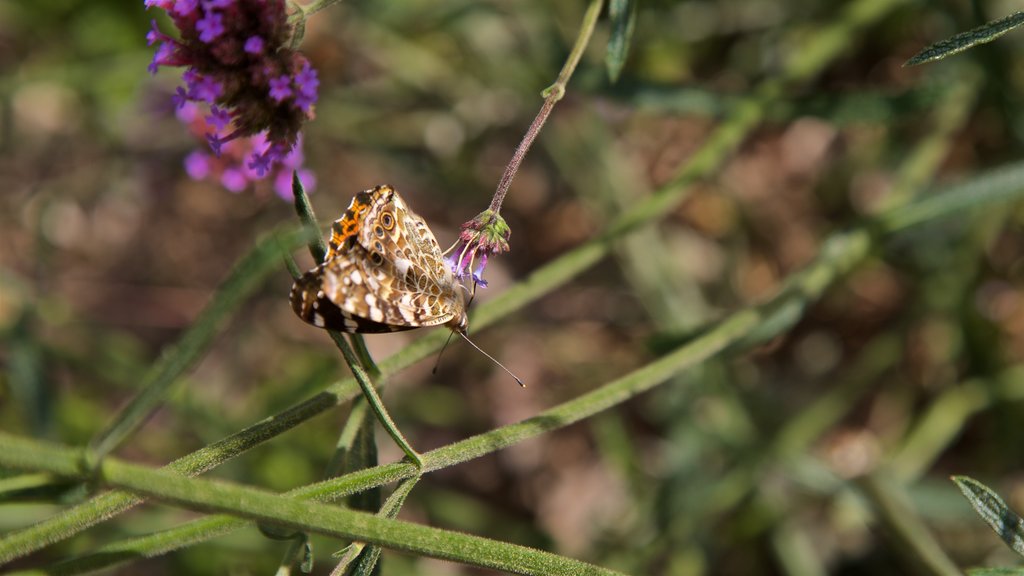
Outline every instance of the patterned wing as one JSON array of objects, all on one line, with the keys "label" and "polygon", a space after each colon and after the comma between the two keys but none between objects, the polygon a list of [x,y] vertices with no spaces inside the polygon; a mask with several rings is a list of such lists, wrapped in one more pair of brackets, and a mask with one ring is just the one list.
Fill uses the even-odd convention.
[{"label": "patterned wing", "polygon": [[396,191],[385,185],[356,195],[343,217],[333,224],[328,259],[297,281],[292,292],[293,309],[303,319],[317,326],[350,332],[388,332],[449,323],[457,329],[465,329],[465,308],[461,292],[444,263],[440,248],[425,222],[410,211]]},{"label": "patterned wing", "polygon": [[[388,291],[380,289],[379,283],[365,281],[374,273],[369,269],[368,260],[341,255],[307,272],[294,283],[291,294],[292,308],[298,316],[309,323],[322,328],[347,332],[372,333],[392,332],[413,329],[419,325],[406,323],[400,309],[395,309],[376,295]],[[351,250],[357,252],[363,250],[356,244]]]},{"label": "patterned wing", "polygon": [[324,259],[325,263],[341,253],[346,242],[350,238],[356,237],[365,222],[365,218],[371,207],[379,201],[378,189],[359,192],[353,198],[344,214],[332,224],[331,237],[328,242],[328,251]]}]

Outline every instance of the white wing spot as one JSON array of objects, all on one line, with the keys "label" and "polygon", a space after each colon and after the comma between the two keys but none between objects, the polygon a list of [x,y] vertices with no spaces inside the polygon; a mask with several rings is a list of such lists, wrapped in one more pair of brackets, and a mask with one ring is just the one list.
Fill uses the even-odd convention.
[{"label": "white wing spot", "polygon": [[313,323],[315,326],[323,328],[325,325],[325,320],[323,316],[318,313],[313,315]]},{"label": "white wing spot", "polygon": [[403,258],[399,258],[395,260],[394,265],[399,278],[404,278],[412,264],[410,260]]}]

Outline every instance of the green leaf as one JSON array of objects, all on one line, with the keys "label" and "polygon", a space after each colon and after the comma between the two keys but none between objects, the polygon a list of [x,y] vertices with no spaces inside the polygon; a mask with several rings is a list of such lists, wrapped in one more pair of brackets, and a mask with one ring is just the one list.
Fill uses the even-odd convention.
[{"label": "green leaf", "polygon": [[128,405],[117,414],[112,423],[95,436],[90,443],[90,452],[87,456],[92,462],[91,467],[138,429],[163,402],[175,382],[200,360],[230,318],[263,283],[269,275],[279,269],[283,250],[289,250],[305,241],[306,232],[278,231],[268,235],[236,264],[226,280],[219,288],[211,301],[181,338],[164,352],[147,373],[137,394]]},{"label": "green leaf", "polygon": [[611,23],[611,33],[606,54],[605,61],[610,79],[613,83],[617,81],[627,58],[632,35],[634,30],[636,18],[636,2],[632,0],[610,0],[609,5],[609,16]]},{"label": "green leaf", "polygon": [[977,45],[987,43],[1024,23],[1024,12],[1017,12],[1011,15],[965,32],[959,33],[947,39],[932,44],[905,62],[904,66],[912,66],[942,59],[966,50]]},{"label": "green leaf", "polygon": [[970,576],[1024,576],[1024,568],[998,567],[996,568],[981,568],[969,569],[966,573]]},{"label": "green leaf", "polygon": [[1024,520],[1010,509],[1000,497],[992,490],[983,484],[971,478],[964,476],[955,476],[951,478],[981,517],[1000,537],[1004,542],[1020,555],[1024,556]]}]

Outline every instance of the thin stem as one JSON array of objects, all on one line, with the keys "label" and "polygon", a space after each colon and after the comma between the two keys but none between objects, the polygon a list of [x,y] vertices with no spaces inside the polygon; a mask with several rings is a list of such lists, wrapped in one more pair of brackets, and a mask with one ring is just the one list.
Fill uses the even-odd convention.
[{"label": "thin stem", "polygon": [[499,213],[511,183],[523,160],[557,102],[563,98],[567,84],[579,62],[593,32],[603,4],[603,0],[592,0],[584,16],[583,23],[573,48],[558,76],[556,82],[543,91],[543,95],[545,99],[543,105],[521,141],[500,180],[489,208],[493,213]]},{"label": "thin stem", "polygon": [[360,364],[354,352],[340,332],[328,331],[337,346],[341,350],[361,389],[365,398],[384,428],[396,443],[413,463],[419,468],[424,467],[420,456],[405,438],[387,411],[372,381]]},{"label": "thin stem", "polygon": [[[98,478],[107,485],[127,489],[138,494],[202,511],[227,512],[250,519],[283,527],[365,542],[407,552],[518,574],[575,574],[612,575],[618,572],[551,553],[481,537],[376,516],[339,507],[294,499],[255,488],[207,479],[185,478],[168,472],[130,463],[111,457],[99,463]],[[81,468],[82,450],[20,438],[0,431],[0,461],[14,461],[34,467],[40,464],[56,474],[82,477],[87,471]]]}]

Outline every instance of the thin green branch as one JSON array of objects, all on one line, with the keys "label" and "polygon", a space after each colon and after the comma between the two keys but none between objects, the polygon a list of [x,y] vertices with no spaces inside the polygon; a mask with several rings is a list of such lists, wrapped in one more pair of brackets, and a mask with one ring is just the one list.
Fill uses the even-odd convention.
[{"label": "thin green branch", "polygon": [[[263,420],[241,431],[170,463],[164,469],[181,475],[192,476],[201,474],[333,407],[348,401],[358,394],[358,388],[354,380],[348,379],[278,414]],[[94,497],[84,503],[73,506],[56,516],[21,530],[6,534],[0,541],[0,565],[51,544],[68,538],[102,521],[113,517],[143,502],[143,498],[121,491],[111,491]],[[162,540],[158,537],[147,541],[158,543]],[[167,542],[172,546],[179,542]]]},{"label": "thin green branch", "polygon": [[[373,571],[379,559],[381,552],[381,548],[377,546],[371,546],[367,547],[365,543],[359,542],[353,542],[344,552],[335,568],[331,571],[331,576],[342,576],[354,560],[358,560],[355,571],[356,576],[369,576]],[[419,480],[418,476],[400,481],[395,489],[387,499],[377,515],[382,518],[392,519],[396,518],[408,496]]]},{"label": "thin green branch", "polygon": [[586,12],[575,43],[554,84],[543,91],[544,103],[515,151],[500,180],[489,207],[492,212],[498,215],[512,181],[529,149],[539,133],[554,107],[564,97],[565,89],[592,35],[602,8],[603,0],[592,0]]},{"label": "thin green branch", "polygon": [[871,503],[883,522],[898,543],[894,549],[905,557],[910,567],[925,574],[936,576],[958,576],[962,573],[944,552],[907,500],[899,485],[875,473],[860,479],[857,483],[863,493]]},{"label": "thin green branch", "polygon": [[228,319],[263,283],[266,277],[278,269],[281,245],[293,249],[306,242],[306,233],[291,230],[271,233],[235,265],[227,280],[221,285],[210,302],[178,342],[162,354],[143,379],[140,391],[127,406],[116,415],[113,422],[95,436],[90,443],[87,458],[91,468],[145,422],[164,400],[175,382],[200,359]]},{"label": "thin green branch", "polygon": [[[518,574],[550,575],[555,574],[619,574],[613,571],[539,550],[397,520],[391,520],[339,507],[293,499],[254,488],[197,478],[185,478],[169,472],[123,462],[115,458],[107,458],[97,467],[97,478],[105,484],[129,490],[141,495],[203,511],[226,511],[255,520],[295,529],[366,542],[397,550]],[[16,467],[43,468],[56,474],[83,477],[88,472],[81,467],[83,451],[16,437],[0,432],[0,444],[3,448],[3,461]]]}]

